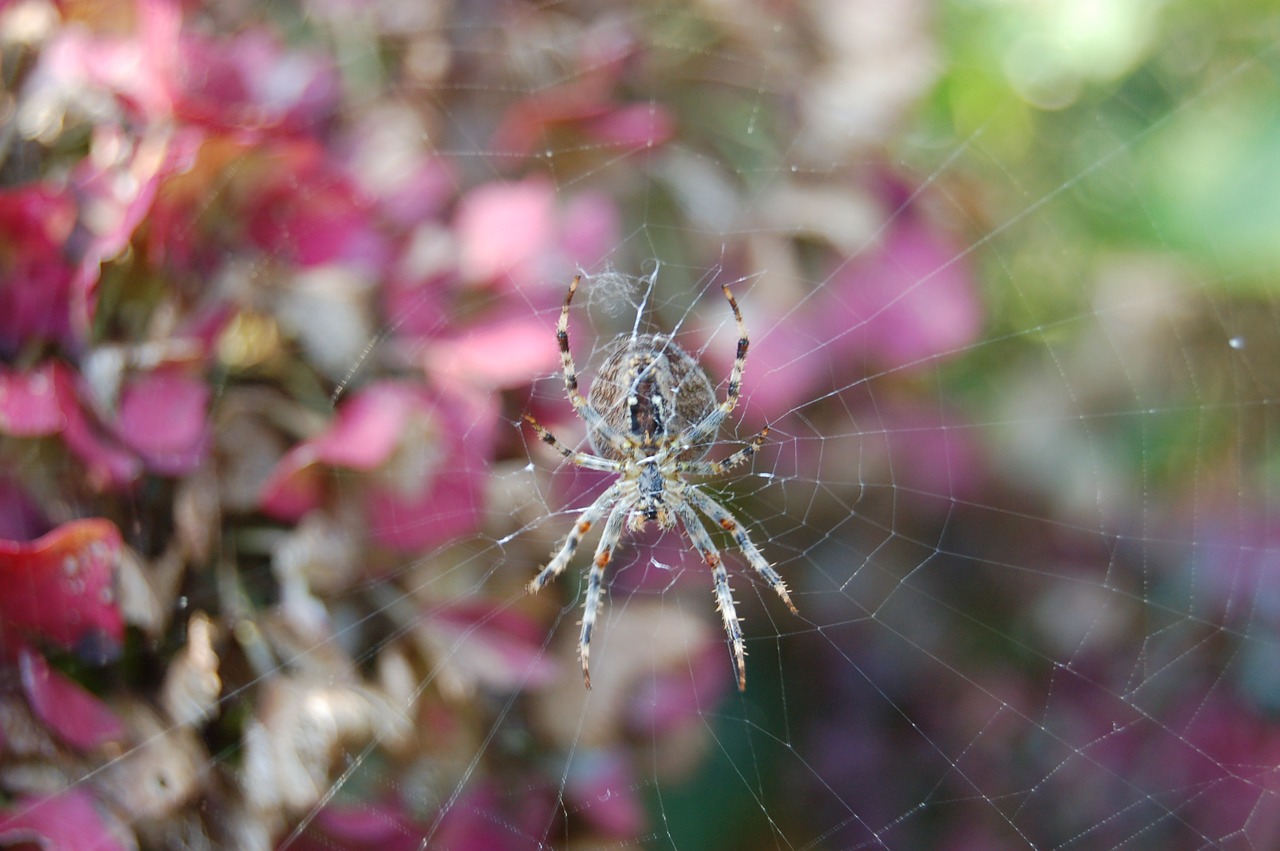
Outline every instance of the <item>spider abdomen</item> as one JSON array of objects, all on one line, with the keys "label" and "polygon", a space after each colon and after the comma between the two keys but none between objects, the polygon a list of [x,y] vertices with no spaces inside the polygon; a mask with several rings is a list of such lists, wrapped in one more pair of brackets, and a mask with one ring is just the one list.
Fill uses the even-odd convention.
[{"label": "spider abdomen", "polygon": [[[610,344],[588,395],[588,401],[602,416],[606,425],[616,433],[628,436],[643,451],[650,446],[655,453],[669,439],[699,422],[717,407],[714,388],[696,361],[670,338],[662,335],[625,335]],[[588,434],[595,453],[611,460],[624,459],[602,430],[593,428]],[[698,460],[711,448],[709,443],[688,448],[677,457],[681,460]]]}]

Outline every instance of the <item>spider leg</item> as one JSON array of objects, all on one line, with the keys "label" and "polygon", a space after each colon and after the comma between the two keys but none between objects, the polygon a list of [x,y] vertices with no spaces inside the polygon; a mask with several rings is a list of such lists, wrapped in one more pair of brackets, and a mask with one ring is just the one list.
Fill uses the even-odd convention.
[{"label": "spider leg", "polygon": [[610,487],[579,515],[572,530],[568,534],[564,542],[551,560],[527,586],[528,593],[535,593],[560,574],[566,567],[583,538],[609,507],[617,501],[623,490],[623,482],[619,481]]},{"label": "spider leg", "polygon": [[730,374],[725,400],[717,407],[679,436],[675,442],[683,447],[699,444],[714,436],[723,421],[737,406],[749,343],[746,326],[735,298],[726,284],[722,288],[734,315],[739,336],[735,358]]},{"label": "spider leg", "polygon": [[755,454],[763,443],[769,432],[769,428],[765,427],[746,446],[721,461],[698,461],[676,462],[676,471],[682,473],[696,475],[722,475],[743,463]]},{"label": "spider leg", "polygon": [[568,323],[571,303],[581,279],[581,274],[574,276],[565,298],[557,325],[556,335],[561,356],[563,377],[567,396],[577,414],[587,423],[589,430],[604,436],[614,443],[620,443],[623,439],[606,422],[602,414],[597,411],[579,391],[576,369],[569,345]]},{"label": "spider leg", "polygon": [[745,527],[738,523],[731,513],[718,502],[693,486],[687,486],[682,494],[685,499],[705,514],[733,537],[734,541],[751,566],[777,593],[793,614],[798,615],[798,611],[792,602],[785,582],[764,557],[748,536]]},{"label": "spider leg", "polygon": [[612,553],[620,538],[627,513],[632,508],[632,500],[622,499],[612,510],[606,522],[590,569],[579,643],[579,652],[586,689],[591,689],[589,666],[589,650],[591,637],[602,596],[604,572],[612,557]]},{"label": "spider leg", "polygon": [[533,428],[540,439],[554,448],[563,456],[575,465],[588,469],[607,472],[620,472],[621,466],[618,462],[587,453],[574,451],[560,442],[553,434],[536,421],[532,415],[525,413],[522,418]]},{"label": "spider leg", "polygon": [[709,535],[696,514],[686,501],[677,497],[672,500],[674,510],[694,546],[699,552],[707,565],[712,568],[717,607],[721,614],[724,627],[731,643],[739,691],[745,691],[746,678],[744,641],[740,620],[737,615],[726,568]]}]

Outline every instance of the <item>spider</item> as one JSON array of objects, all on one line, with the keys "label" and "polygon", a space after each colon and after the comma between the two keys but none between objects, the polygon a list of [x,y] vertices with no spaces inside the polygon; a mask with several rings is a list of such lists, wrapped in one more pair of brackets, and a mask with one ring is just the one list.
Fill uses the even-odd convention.
[{"label": "spider", "polygon": [[694,359],[666,335],[623,335],[611,345],[587,399],[580,394],[568,336],[570,305],[582,277],[573,278],[563,303],[556,334],[561,355],[565,392],[577,415],[585,421],[594,454],[571,450],[527,413],[523,416],[541,439],[578,467],[620,474],[616,481],[582,512],[553,557],[526,587],[534,594],[564,571],[588,531],[604,518],[604,526],[589,575],[578,649],[586,688],[590,689],[589,651],[593,628],[601,601],[604,572],[625,528],[638,533],[650,520],[667,530],[679,523],[713,575],[715,597],[731,647],[739,690],[745,690],[745,648],[726,569],[698,511],[729,533],[749,564],[777,593],[793,614],[798,614],[784,582],[730,512],[684,477],[720,475],[742,464],[758,451],[770,430],[764,427],[746,446],[721,461],[703,460],[724,419],[737,405],[749,342],[741,312],[728,286],[721,287],[736,319],[739,339],[724,401],[717,404],[713,386]]}]

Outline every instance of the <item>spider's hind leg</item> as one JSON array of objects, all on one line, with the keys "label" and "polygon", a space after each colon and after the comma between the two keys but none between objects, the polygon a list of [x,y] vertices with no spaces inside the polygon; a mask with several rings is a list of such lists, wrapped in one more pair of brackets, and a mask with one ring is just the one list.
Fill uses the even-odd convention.
[{"label": "spider's hind leg", "polygon": [[630,501],[623,500],[614,507],[607,520],[590,569],[579,643],[579,653],[586,688],[590,689],[589,657],[590,643],[595,620],[599,610],[603,589],[604,572],[612,557],[612,553],[620,538],[626,516],[631,507]]},{"label": "spider's hind leg", "polygon": [[732,514],[715,500],[692,486],[688,486],[683,494],[686,499],[732,536],[736,544],[751,566],[775,591],[793,614],[799,614],[789,595],[789,591],[784,581],[747,535],[746,529],[736,520]]},{"label": "spider's hind leg", "polygon": [[694,546],[702,556],[705,563],[712,568],[717,607],[721,614],[725,630],[731,643],[739,691],[745,691],[746,679],[744,637],[729,584],[727,571],[721,557],[695,512],[683,501],[675,501],[674,510]]}]

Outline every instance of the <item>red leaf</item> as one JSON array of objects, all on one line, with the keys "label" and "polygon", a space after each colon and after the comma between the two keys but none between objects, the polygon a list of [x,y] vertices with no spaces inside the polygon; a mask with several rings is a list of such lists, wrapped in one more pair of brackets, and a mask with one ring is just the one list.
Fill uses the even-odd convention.
[{"label": "red leaf", "polygon": [[94,649],[105,655],[123,640],[123,621],[114,592],[115,570],[122,542],[117,527],[105,519],[84,519],[67,523],[32,542],[0,540],[0,643],[11,648],[28,640],[51,643],[66,649]]}]

